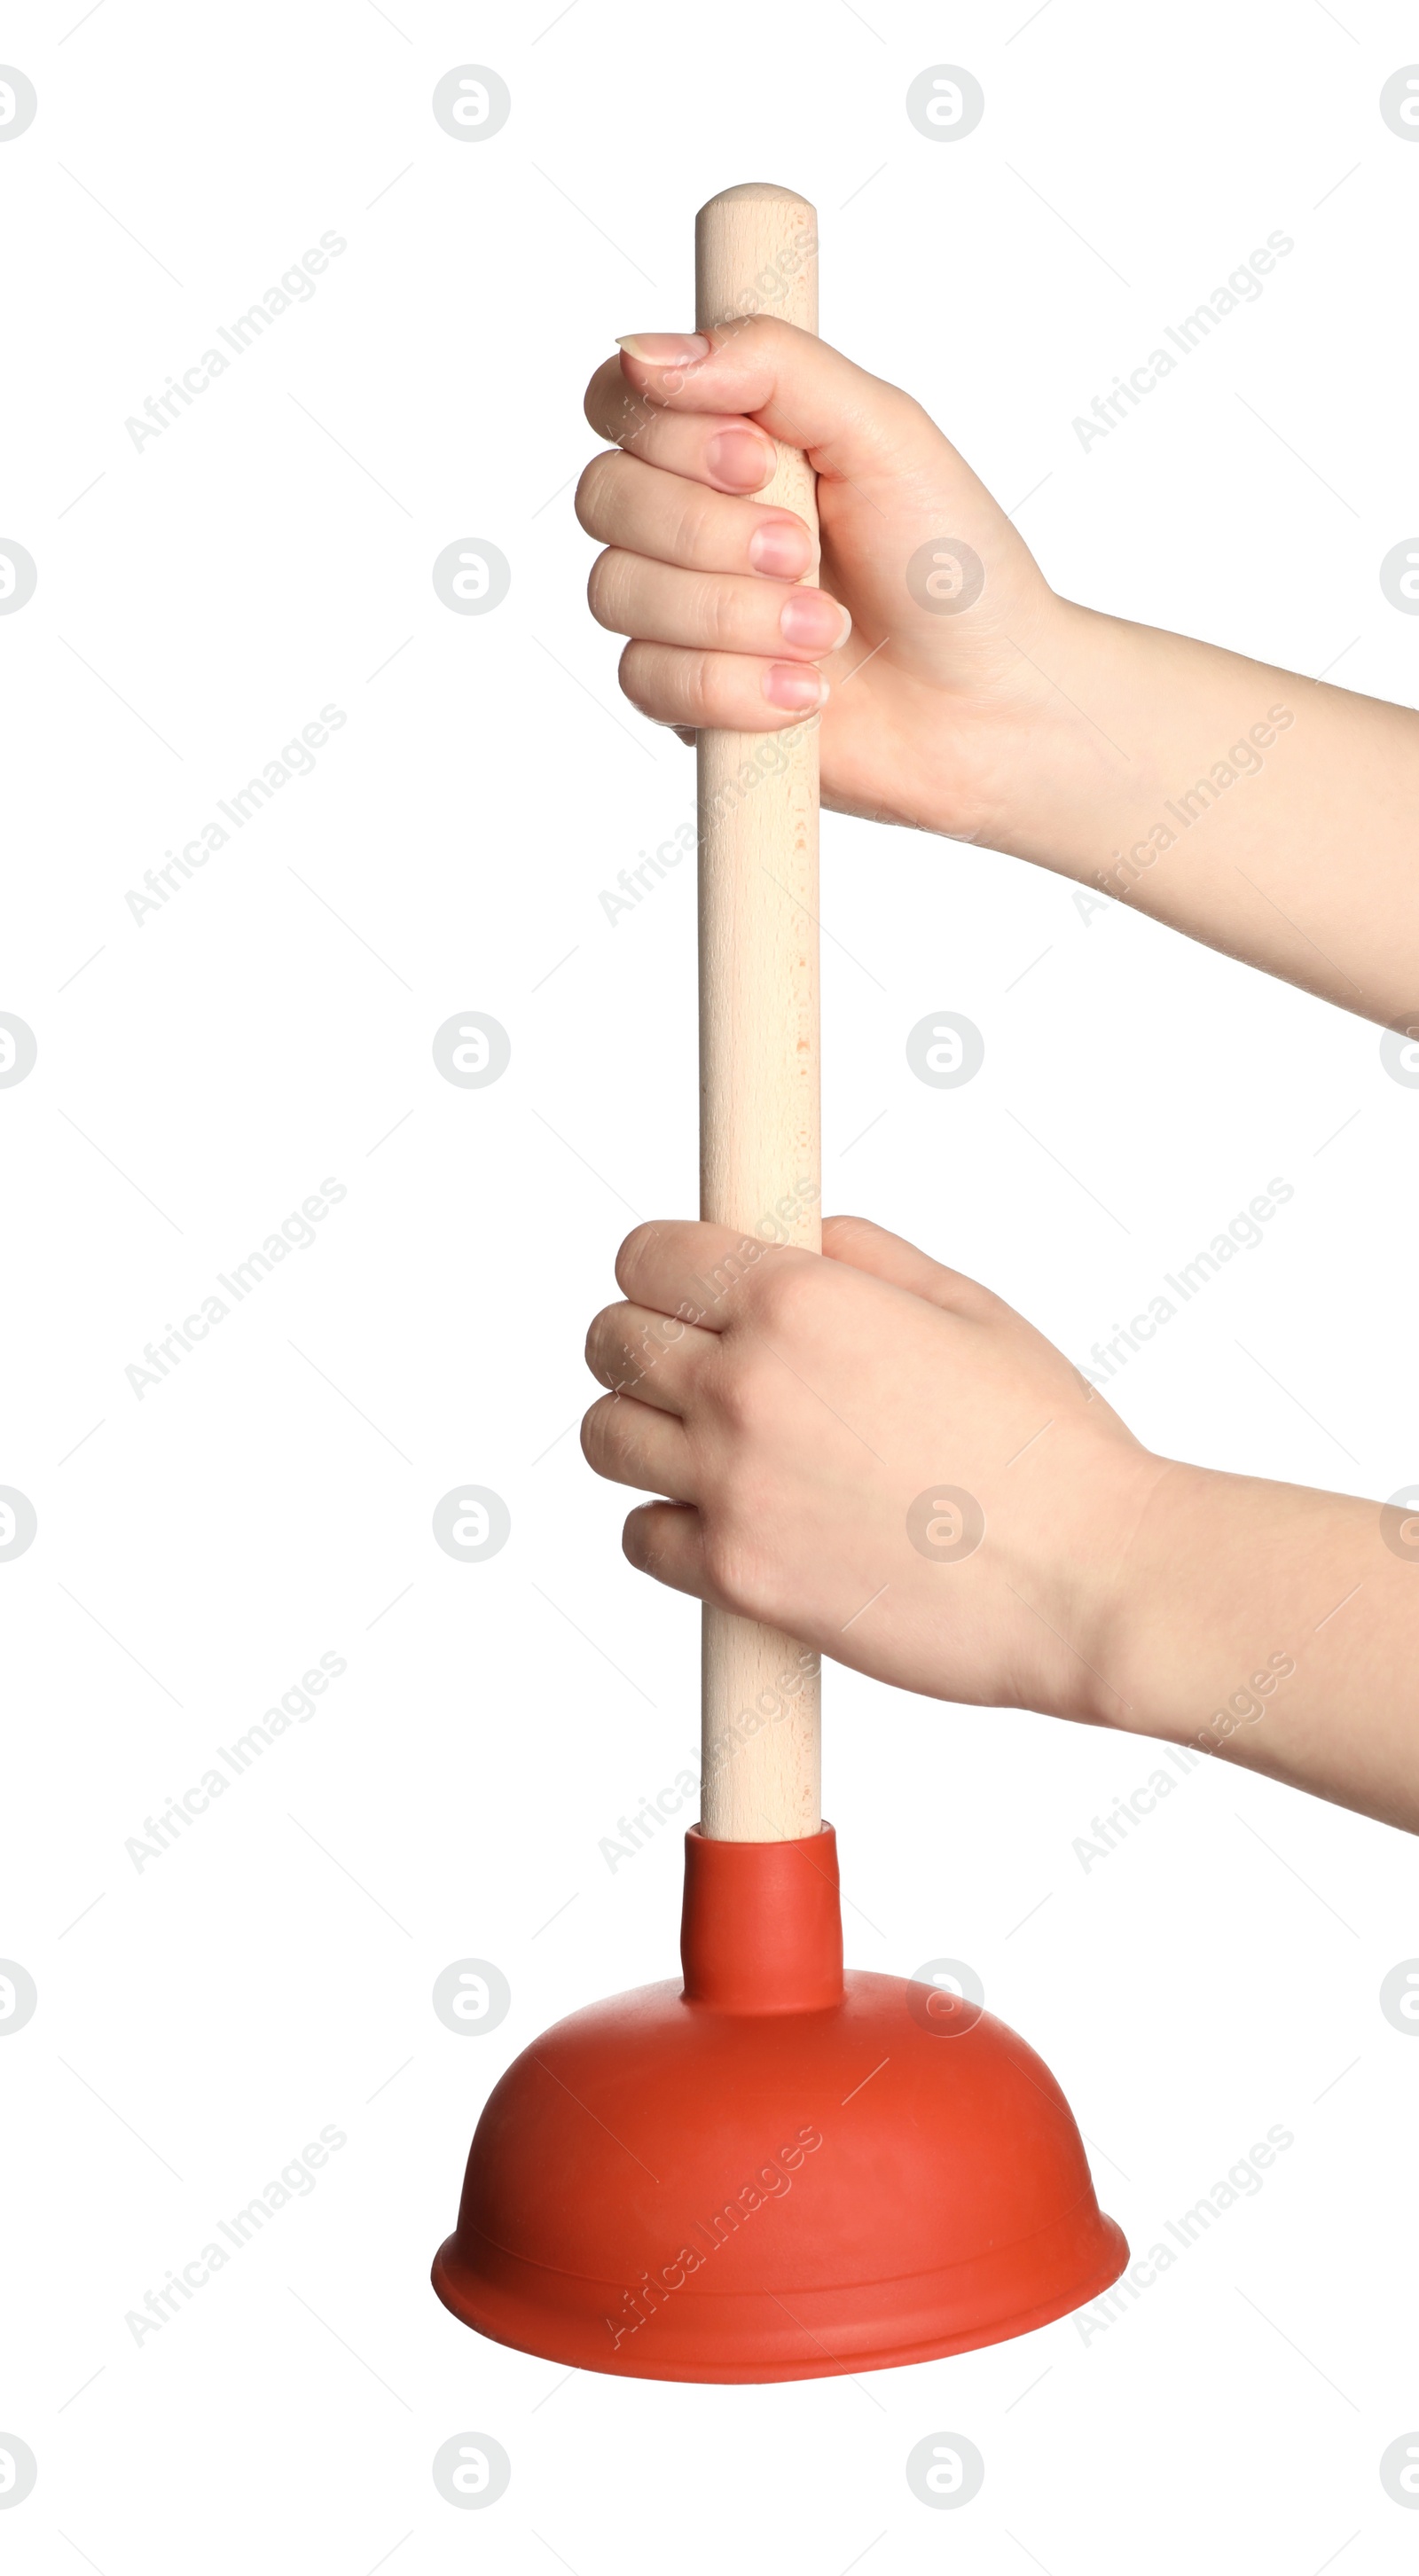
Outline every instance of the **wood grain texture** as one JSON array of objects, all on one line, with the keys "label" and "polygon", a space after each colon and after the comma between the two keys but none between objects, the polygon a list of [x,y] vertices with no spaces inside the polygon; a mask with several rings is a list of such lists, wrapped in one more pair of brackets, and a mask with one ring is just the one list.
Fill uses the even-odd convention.
[{"label": "wood grain texture", "polygon": [[[773,736],[704,731],[698,737],[701,1134],[701,1215],[758,1242],[790,1242],[817,1251],[821,1241],[818,938],[818,748],[816,718]],[[820,1827],[819,1681],[816,1655],[775,1631],[706,1607],[703,1614],[701,1831],[713,1839],[768,1842],[813,1835]],[[696,328],[725,328],[739,315],[771,312],[809,331],[817,329],[817,227],[814,209],[794,193],[762,182],[725,191],[700,211],[696,229]],[[815,478],[801,451],[779,445],[775,473],[758,497],[791,508],[817,533]]]}]

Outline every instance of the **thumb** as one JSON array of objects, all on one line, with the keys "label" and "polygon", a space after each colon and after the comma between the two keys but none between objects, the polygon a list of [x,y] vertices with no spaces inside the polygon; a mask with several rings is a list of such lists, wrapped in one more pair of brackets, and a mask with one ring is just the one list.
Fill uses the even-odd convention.
[{"label": "thumb", "polygon": [[870,1274],[885,1283],[965,1319],[980,1322],[1000,1319],[1014,1312],[999,1297],[973,1280],[938,1263],[904,1239],[861,1217],[838,1216],[825,1219],[823,1227],[823,1256]]},{"label": "thumb", "polygon": [[651,333],[621,339],[623,373],[647,402],[677,411],[748,415],[780,442],[805,450],[816,472],[861,484],[896,483],[904,473],[939,463],[944,440],[926,413],[906,392],[866,372],[820,338],[778,318],[757,315],[729,321],[691,339]]}]

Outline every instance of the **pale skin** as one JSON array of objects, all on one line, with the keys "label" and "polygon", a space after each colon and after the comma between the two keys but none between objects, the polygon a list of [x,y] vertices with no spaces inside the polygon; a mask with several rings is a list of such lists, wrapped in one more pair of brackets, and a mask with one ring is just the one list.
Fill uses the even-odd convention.
[{"label": "pale skin", "polygon": [[[1419,1831],[1419,1518],[1363,1500],[1218,1473],[1151,1454],[1054,1346],[991,1292],[860,1218],[827,1221],[822,1255],[748,1245],[724,1228],[668,1222],[637,1227],[617,1257],[622,1298],[592,1323],[587,1362],[607,1392],[585,1417],[582,1446],[597,1472],[654,1496],[626,1520],[626,1555],[662,1582],[774,1626],[875,1677],[954,1702],[1030,1709],[1198,1747],[1409,1830]],[[1174,928],[1357,1013],[1419,1037],[1419,715],[1180,637],[1124,623],[1056,597],[1009,520],[915,401],[788,324],[760,318],[707,338],[641,334],[592,379],[587,418],[615,447],[588,465],[576,495],[581,525],[604,546],[590,578],[592,613],[628,642],[620,685],[643,714],[691,738],[700,726],[779,731],[820,706],[823,801],[832,808],[985,844],[1131,902]],[[980,558],[985,584],[971,605],[941,615],[912,597],[905,569],[922,544],[948,531]],[[987,1534],[969,1555],[943,1560],[912,1543],[909,1507],[940,1478],[979,1502]],[[803,523],[753,500],[773,463],[765,432],[806,449],[819,477],[821,589]]]}]

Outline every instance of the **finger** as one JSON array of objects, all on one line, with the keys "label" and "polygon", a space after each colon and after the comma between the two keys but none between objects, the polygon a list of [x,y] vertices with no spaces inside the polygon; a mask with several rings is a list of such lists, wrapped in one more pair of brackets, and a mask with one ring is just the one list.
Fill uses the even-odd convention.
[{"label": "finger", "polygon": [[824,1220],[822,1245],[824,1256],[864,1272],[950,1312],[975,1321],[997,1320],[1013,1311],[991,1291],[962,1274],[943,1266],[902,1238],[861,1217],[835,1216]]},{"label": "finger", "polygon": [[[630,386],[649,403],[679,415],[749,415],[776,439],[807,451],[816,470],[871,488],[879,481],[897,492],[916,464],[939,473],[942,435],[911,396],[853,364],[828,343],[781,320],[760,314],[731,322],[696,340],[646,334],[621,340],[623,372]],[[708,336],[708,353],[676,361],[676,349],[694,350]]]},{"label": "finger", "polygon": [[[616,1280],[629,1299],[664,1315],[679,1315],[711,1332],[727,1330],[743,1307],[760,1275],[777,1262],[813,1258],[766,1239],[724,1225],[687,1221],[651,1221],[634,1228],[621,1245],[616,1260]],[[807,1180],[764,1213],[764,1225],[785,1227],[816,1201],[816,1187]]]},{"label": "finger", "polygon": [[713,727],[748,733],[781,732],[817,711],[828,700],[830,685],[813,664],[758,660],[743,656],[634,641],[627,647],[619,667],[620,689],[641,713],[693,741],[695,729]]},{"label": "finger", "polygon": [[839,651],[852,630],[850,613],[821,589],[723,573],[708,576],[612,547],[597,558],[588,581],[588,598],[594,618],[610,631],[653,642],[807,661]]},{"label": "finger", "polygon": [[655,1502],[632,1510],[623,1527],[623,1552],[632,1566],[668,1586],[702,1599],[707,1595],[702,1526],[699,1511],[665,1502]]},{"label": "finger", "polygon": [[594,1318],[587,1335],[585,1360],[592,1374],[615,1395],[633,1396],[637,1401],[675,1415],[684,1415],[699,1367],[714,1347],[713,1336],[683,1319],[654,1312],[642,1306],[624,1303],[608,1307]]},{"label": "finger", "polygon": [[640,458],[609,450],[593,460],[582,475],[574,501],[580,526],[602,543],[690,570],[767,575],[796,583],[814,561],[814,541],[804,522],[792,513],[706,491],[702,484],[642,462]]},{"label": "finger", "polygon": [[762,430],[738,415],[673,414],[646,401],[630,384],[619,360],[610,360],[591,381],[585,403],[586,418],[598,433],[647,462],[720,490],[741,493],[761,490],[773,473],[776,461],[773,446]]},{"label": "finger", "polygon": [[590,1466],[604,1478],[681,1501],[694,1501],[692,1456],[684,1425],[669,1415],[630,1397],[606,1395],[590,1408],[581,1425],[581,1447]]}]

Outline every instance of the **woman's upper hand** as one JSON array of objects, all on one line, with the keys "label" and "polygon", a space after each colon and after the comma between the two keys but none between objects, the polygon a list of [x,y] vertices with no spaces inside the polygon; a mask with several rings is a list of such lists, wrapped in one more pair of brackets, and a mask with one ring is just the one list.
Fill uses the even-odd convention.
[{"label": "woman's upper hand", "polygon": [[[580,524],[605,547],[590,573],[590,606],[600,623],[631,639],[620,663],[621,688],[645,715],[683,731],[714,725],[748,732],[784,729],[820,706],[823,802],[842,810],[1002,845],[1009,780],[1050,696],[1051,630],[1062,610],[1010,521],[915,400],[788,323],[758,316],[707,336],[644,335],[593,377],[585,404],[591,425],[616,445],[586,467],[575,498]],[[818,476],[822,587],[803,584],[815,551],[808,529],[792,512],[754,500],[773,470],[772,438],[805,449]]]}]

